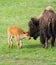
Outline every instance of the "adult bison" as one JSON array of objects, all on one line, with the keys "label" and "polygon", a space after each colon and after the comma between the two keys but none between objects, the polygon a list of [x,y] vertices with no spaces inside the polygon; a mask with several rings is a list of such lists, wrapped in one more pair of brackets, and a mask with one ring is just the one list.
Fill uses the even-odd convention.
[{"label": "adult bison", "polygon": [[37,18],[31,18],[31,20],[29,22],[29,30],[30,36],[34,38],[35,39],[39,36],[40,36],[40,40],[43,45],[44,48],[47,48],[48,46],[48,39],[50,39],[50,46],[53,47],[54,46],[55,38],[56,34],[55,36],[56,30],[56,14],[52,9],[52,7],[48,7],[42,12],[44,13],[40,14],[42,15]]}]

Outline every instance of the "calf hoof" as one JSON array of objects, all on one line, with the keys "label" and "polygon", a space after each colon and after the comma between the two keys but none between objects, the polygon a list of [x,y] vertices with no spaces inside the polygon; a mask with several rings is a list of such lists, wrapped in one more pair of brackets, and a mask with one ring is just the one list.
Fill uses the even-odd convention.
[{"label": "calf hoof", "polygon": [[7,47],[10,48],[10,46]]},{"label": "calf hoof", "polygon": [[11,47],[13,48],[13,43]]},{"label": "calf hoof", "polygon": [[21,47],[23,46],[19,46],[19,49],[23,48]]}]

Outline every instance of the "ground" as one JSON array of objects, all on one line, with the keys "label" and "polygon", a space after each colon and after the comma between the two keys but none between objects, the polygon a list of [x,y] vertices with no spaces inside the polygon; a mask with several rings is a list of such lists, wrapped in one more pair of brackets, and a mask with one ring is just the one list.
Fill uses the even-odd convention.
[{"label": "ground", "polygon": [[31,17],[38,17],[45,8],[45,7],[50,6],[52,6],[54,11],[56,12],[56,0],[0,0],[0,65],[56,65],[56,43],[55,41],[55,46],[54,48],[50,48],[50,40],[49,43],[48,49],[42,48],[42,46],[40,42],[39,38],[38,36],[37,40],[35,40],[32,38],[29,40],[25,40],[24,38],[23,43],[23,48],[21,49],[17,49],[16,44],[16,43],[13,39],[14,46],[13,44],[13,48],[11,47],[12,48],[8,48],[7,35],[7,30],[8,26],[14,26],[12,25],[19,26],[26,31],[28,31],[28,23]]}]

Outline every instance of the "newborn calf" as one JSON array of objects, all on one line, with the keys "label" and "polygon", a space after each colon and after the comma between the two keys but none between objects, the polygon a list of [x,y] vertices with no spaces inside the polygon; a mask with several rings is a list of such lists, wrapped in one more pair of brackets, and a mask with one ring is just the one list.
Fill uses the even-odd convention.
[{"label": "newborn calf", "polygon": [[[12,38],[14,38],[16,42],[17,46],[17,48],[22,48],[22,39],[27,38],[25,39],[30,39],[30,36],[28,32],[26,32],[20,28],[15,26],[11,26],[10,28],[9,26],[7,30],[8,34],[8,47],[10,48],[11,43],[13,47],[12,40]],[[19,44],[18,42],[19,40]]]}]

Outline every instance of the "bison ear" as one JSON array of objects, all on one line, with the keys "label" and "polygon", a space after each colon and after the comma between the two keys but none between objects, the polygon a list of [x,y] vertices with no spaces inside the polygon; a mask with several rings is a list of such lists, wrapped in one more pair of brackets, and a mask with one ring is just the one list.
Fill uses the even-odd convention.
[{"label": "bison ear", "polygon": [[31,20],[33,23],[33,24],[37,26],[38,24],[39,26],[39,20],[36,18],[31,18]]}]

